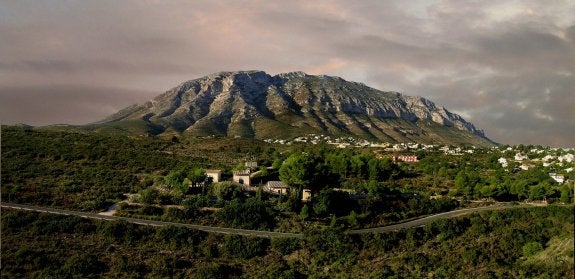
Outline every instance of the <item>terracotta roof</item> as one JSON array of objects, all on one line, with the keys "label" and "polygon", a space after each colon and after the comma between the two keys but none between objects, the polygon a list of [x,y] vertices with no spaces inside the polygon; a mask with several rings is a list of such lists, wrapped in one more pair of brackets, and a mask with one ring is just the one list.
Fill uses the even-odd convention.
[{"label": "terracotta roof", "polygon": [[281,181],[268,181],[267,184],[268,187],[271,188],[287,188],[287,185]]},{"label": "terracotta roof", "polygon": [[250,170],[240,170],[242,171],[238,171],[234,172],[234,175],[244,176],[246,175],[250,175]]}]

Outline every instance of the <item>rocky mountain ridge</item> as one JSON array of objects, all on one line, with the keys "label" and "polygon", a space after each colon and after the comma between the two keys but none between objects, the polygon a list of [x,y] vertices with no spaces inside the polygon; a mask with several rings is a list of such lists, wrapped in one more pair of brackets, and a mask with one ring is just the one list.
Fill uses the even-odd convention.
[{"label": "rocky mountain ridge", "polygon": [[262,71],[240,71],[238,72],[221,72],[185,82],[173,88],[144,104],[131,106],[101,121],[98,125],[109,125],[138,122],[147,127],[149,133],[157,134],[168,132],[184,133],[201,136],[206,135],[218,135],[262,138],[269,137],[296,136],[303,133],[316,132],[327,134],[355,135],[384,141],[449,142],[451,136],[457,135],[457,141],[468,139],[474,142],[489,141],[481,130],[477,129],[473,124],[424,98],[408,96],[395,92],[385,92],[367,86],[361,83],[346,81],[338,77],[308,75],[302,72],[284,73],[272,76]]}]

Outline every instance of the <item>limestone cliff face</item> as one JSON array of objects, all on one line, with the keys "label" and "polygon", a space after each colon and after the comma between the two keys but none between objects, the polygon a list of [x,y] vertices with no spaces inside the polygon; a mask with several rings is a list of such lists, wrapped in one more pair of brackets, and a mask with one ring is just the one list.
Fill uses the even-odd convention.
[{"label": "limestone cliff face", "polygon": [[261,138],[310,132],[318,132],[326,134],[352,134],[390,141],[408,140],[410,134],[419,141],[439,141],[447,135],[438,135],[432,130],[438,127],[445,127],[485,139],[484,133],[458,115],[454,114],[424,98],[407,96],[394,92],[384,92],[356,82],[349,82],[337,77],[308,75],[301,72],[286,73],[273,76],[261,71],[242,71],[238,72],[222,72],[182,83],[142,105],[128,107],[104,120],[104,124],[129,120],[141,120],[161,128],[159,132],[168,130],[199,135],[211,135],[244,136]]}]

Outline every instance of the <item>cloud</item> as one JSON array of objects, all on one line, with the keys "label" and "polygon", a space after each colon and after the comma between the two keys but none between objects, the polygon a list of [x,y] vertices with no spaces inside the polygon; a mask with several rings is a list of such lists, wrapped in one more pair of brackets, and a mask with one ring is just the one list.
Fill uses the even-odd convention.
[{"label": "cloud", "polygon": [[307,69],[305,72],[309,74],[315,75],[326,74],[340,70],[348,64],[346,62],[342,60],[337,58],[332,58],[334,59],[329,59],[329,61],[324,64],[318,66],[313,68]]},{"label": "cloud", "polygon": [[[355,2],[332,0],[275,2],[255,0],[239,1],[138,1],[80,1],[46,0],[40,3],[24,1],[8,1],[0,9],[0,79],[1,117],[14,122],[37,123],[95,121],[111,110],[134,101],[143,101],[184,81],[220,71],[261,69],[272,73],[303,70],[309,73],[336,75],[348,80],[362,82],[375,88],[425,97],[468,118],[495,140],[506,143],[533,143],[569,146],[575,134],[573,89],[575,69],[575,2],[566,0],[540,1],[462,1],[458,0],[368,1]],[[62,112],[61,107],[82,108],[68,113]],[[18,111],[14,104],[22,105]]]},{"label": "cloud", "polygon": [[66,124],[85,124],[102,119],[130,105],[144,102],[156,94],[155,92],[108,87],[82,86],[75,85],[46,85],[48,86],[8,87],[0,87],[0,118],[3,124],[12,124],[23,123],[33,125]]},{"label": "cloud", "polygon": [[44,75],[70,75],[78,72],[82,73],[91,72],[100,72],[107,71],[115,74],[119,74],[128,72],[132,74],[153,75],[161,74],[164,75],[170,75],[188,72],[190,67],[187,69],[181,65],[177,65],[165,63],[140,63],[137,65],[125,62],[108,60],[23,60],[16,62],[8,63],[0,62],[0,71],[16,71],[32,73]]}]

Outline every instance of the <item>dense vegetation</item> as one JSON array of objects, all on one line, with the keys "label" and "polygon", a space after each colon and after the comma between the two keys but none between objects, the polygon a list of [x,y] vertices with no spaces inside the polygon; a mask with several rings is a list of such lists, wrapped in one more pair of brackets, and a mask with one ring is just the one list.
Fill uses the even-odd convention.
[{"label": "dense vegetation", "polygon": [[89,134],[2,126],[2,198],[6,201],[44,205],[94,211],[105,209],[108,205],[123,199],[125,193],[135,193],[152,185],[155,177],[161,176],[176,168],[200,166],[205,167],[220,167],[236,164],[252,154],[249,143],[240,141],[231,144],[226,140],[212,140],[220,145],[214,146],[204,143],[200,149],[192,143],[180,143],[177,137],[169,139],[153,138],[137,138],[95,133]]},{"label": "dense vegetation", "polygon": [[573,207],[550,206],[487,212],[452,219],[440,220],[425,227],[397,232],[361,235],[346,235],[337,225],[307,227],[304,240],[284,238],[270,240],[236,236],[215,235],[177,227],[145,227],[123,222],[93,221],[77,217],[59,216],[38,213],[2,210],[2,278],[40,277],[145,277],[227,278],[232,277],[257,278],[320,278],[337,277],[370,278],[569,278],[573,276]]},{"label": "dense vegetation", "polygon": [[[386,151],[376,148],[337,148],[326,144],[285,146],[244,139],[167,137],[163,138],[134,137],[19,127],[2,127],[2,201],[89,211],[101,211],[118,202],[117,215],[179,222],[253,229],[306,233],[305,240],[281,239],[270,240],[208,234],[176,227],[148,228],[121,222],[98,222],[75,218],[2,210],[2,277],[49,277],[55,274],[89,276],[128,277],[132,276],[222,278],[228,276],[283,278],[346,276],[359,277],[470,277],[477,278],[538,276],[556,278],[573,275],[573,207],[560,206],[487,212],[466,217],[438,221],[423,228],[373,235],[350,235],[345,233],[348,229],[381,226],[457,208],[502,202],[533,202],[570,205],[573,201],[573,182],[560,185],[548,175],[552,172],[561,172],[566,166],[535,164],[525,171],[513,159],[517,152],[527,154],[532,162],[540,162],[545,154],[564,155],[562,150],[528,153],[532,146],[520,146],[515,148],[477,149],[450,155],[435,147],[427,150]],[[211,168],[221,169],[225,180],[230,180],[233,171],[244,169],[247,160],[259,163],[252,180],[261,183],[271,180],[281,180],[290,187],[292,193],[280,195],[268,193],[259,188],[250,188],[228,181],[213,183],[207,177],[205,170]],[[420,160],[417,164],[394,162],[391,157],[401,154],[417,155]],[[312,198],[306,202],[301,200],[303,188],[311,190]],[[501,157],[509,160],[509,167],[500,163]]]}]

